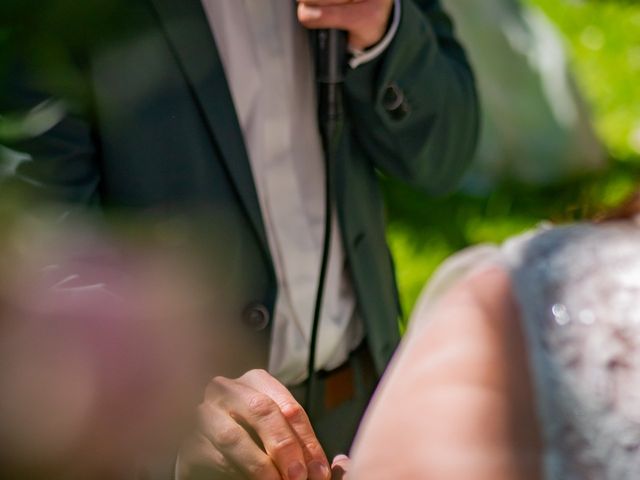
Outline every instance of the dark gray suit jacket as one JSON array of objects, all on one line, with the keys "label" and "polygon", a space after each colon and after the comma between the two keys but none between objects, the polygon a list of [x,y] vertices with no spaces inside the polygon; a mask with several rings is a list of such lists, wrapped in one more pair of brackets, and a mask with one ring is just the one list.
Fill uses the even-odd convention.
[{"label": "dark gray suit jacket", "polygon": [[[117,25],[106,33],[94,21],[95,32],[80,31],[88,37],[86,43],[76,41],[67,51],[73,75],[33,74],[32,63],[21,57],[26,72],[5,91],[3,108],[23,108],[51,95],[68,99],[71,110],[58,125],[38,137],[9,145],[14,149],[31,153],[32,161],[22,163],[4,185],[18,185],[48,199],[74,203],[88,203],[161,213],[180,211],[223,213],[224,222],[212,225],[210,231],[226,240],[215,249],[223,249],[234,294],[231,309],[246,325],[246,334],[264,346],[264,362],[269,340],[269,322],[276,294],[276,280],[247,154],[220,58],[199,0],[129,0],[108,16]],[[347,119],[334,176],[338,214],[345,247],[366,329],[369,345],[379,371],[383,370],[399,340],[399,304],[392,262],[385,239],[383,205],[378,176],[381,172],[437,195],[453,188],[473,156],[478,127],[478,108],[472,72],[450,22],[437,0],[402,0],[402,20],[396,38],[381,57],[349,73],[345,84]],[[66,32],[58,29],[57,38],[41,39],[46,43],[66,38]]]}]

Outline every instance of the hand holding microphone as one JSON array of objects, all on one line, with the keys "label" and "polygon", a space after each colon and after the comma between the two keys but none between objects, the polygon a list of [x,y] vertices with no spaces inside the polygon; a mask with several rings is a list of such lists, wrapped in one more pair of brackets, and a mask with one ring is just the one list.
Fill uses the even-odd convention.
[{"label": "hand holding microphone", "polygon": [[356,50],[364,50],[377,44],[384,38],[393,9],[394,0],[298,0],[298,19],[306,27],[310,29],[335,29],[347,31],[349,35],[349,47]]}]

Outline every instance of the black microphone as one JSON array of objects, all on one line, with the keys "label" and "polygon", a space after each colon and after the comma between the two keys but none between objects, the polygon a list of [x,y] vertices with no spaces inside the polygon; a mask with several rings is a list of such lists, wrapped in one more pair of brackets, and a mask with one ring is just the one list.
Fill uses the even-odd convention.
[{"label": "black microphone", "polygon": [[347,32],[334,29],[316,30],[316,78],[319,83],[339,84],[343,82],[345,74],[347,61]]},{"label": "black microphone", "polygon": [[348,52],[347,48],[348,36],[347,32],[334,29],[324,29],[315,31],[316,80],[318,84],[319,110],[321,123],[341,117],[341,90],[339,86],[344,80],[346,72]]}]

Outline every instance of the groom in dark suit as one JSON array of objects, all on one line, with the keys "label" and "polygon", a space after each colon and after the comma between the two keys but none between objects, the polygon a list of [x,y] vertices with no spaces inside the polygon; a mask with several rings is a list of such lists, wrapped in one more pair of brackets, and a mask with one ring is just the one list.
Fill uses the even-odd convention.
[{"label": "groom in dark suit", "polygon": [[[2,111],[24,112],[37,106],[24,120],[30,134],[13,135],[4,151],[13,159],[4,183],[65,204],[89,204],[198,218],[201,229],[228,240],[216,246],[224,258],[230,321],[241,325],[248,344],[259,346],[243,355],[248,373],[238,379],[216,378],[209,386],[202,409],[200,432],[180,456],[178,476],[186,478],[196,465],[251,478],[327,478],[326,459],[315,435],[329,454],[346,451],[371,392],[399,341],[399,302],[385,231],[379,173],[390,175],[435,195],[452,189],[472,157],[477,135],[478,111],[473,75],[450,21],[437,0],[159,0],[115,1],[101,18],[113,20],[114,28],[75,29],[88,38],[68,40],[64,27],[40,40],[64,53],[65,67],[48,76],[24,55],[19,58],[3,97]],[[337,28],[349,31],[350,65],[345,84],[346,120],[333,179],[336,191],[336,216],[316,364],[319,387],[310,409],[311,424],[295,400],[304,391],[311,319],[317,285],[323,234],[323,157],[315,111],[312,54],[304,28]]]}]

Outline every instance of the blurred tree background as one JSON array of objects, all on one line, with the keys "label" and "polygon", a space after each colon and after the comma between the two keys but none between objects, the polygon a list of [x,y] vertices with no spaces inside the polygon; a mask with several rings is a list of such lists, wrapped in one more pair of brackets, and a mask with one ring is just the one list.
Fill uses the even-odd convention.
[{"label": "blurred tree background", "polygon": [[592,112],[592,121],[608,153],[609,165],[598,173],[577,174],[547,186],[539,187],[504,181],[482,194],[458,193],[447,198],[434,200],[391,181],[386,181],[385,189],[388,200],[388,238],[395,258],[405,316],[409,314],[424,284],[445,258],[461,248],[483,242],[500,242],[508,237],[534,227],[543,220],[563,222],[587,218],[618,203],[636,189],[640,175],[640,2],[632,0],[526,0],[529,6],[543,11],[559,30],[564,38],[573,71]]}]

